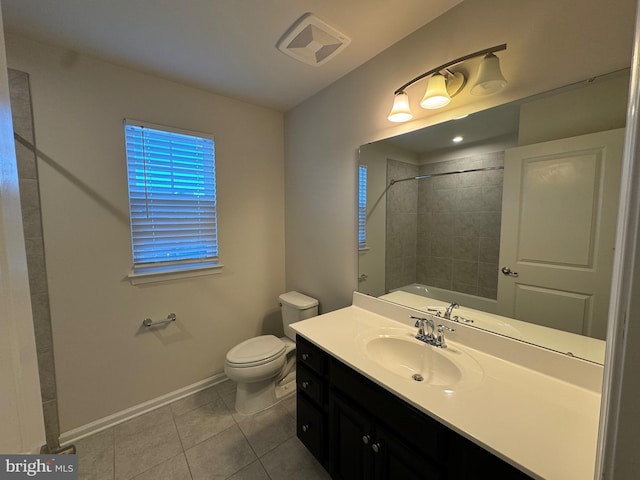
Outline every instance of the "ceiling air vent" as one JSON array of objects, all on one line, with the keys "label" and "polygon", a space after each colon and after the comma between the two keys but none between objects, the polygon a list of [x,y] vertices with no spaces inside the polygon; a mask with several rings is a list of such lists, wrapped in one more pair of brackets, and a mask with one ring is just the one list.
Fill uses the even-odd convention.
[{"label": "ceiling air vent", "polygon": [[319,66],[325,63],[335,56],[350,43],[351,39],[308,12],[298,20],[278,43],[277,48],[284,53],[299,61],[315,66]]}]

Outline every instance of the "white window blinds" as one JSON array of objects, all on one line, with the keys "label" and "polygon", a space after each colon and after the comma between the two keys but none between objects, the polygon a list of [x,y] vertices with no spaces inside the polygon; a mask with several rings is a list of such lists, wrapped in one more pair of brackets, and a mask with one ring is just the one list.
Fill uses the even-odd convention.
[{"label": "white window blinds", "polygon": [[363,165],[359,165],[359,180],[358,203],[358,237],[359,249],[366,248],[366,218],[367,196],[367,166]]},{"label": "white window blinds", "polygon": [[212,138],[189,132],[170,131],[164,127],[158,127],[125,120],[125,132],[133,258],[134,268],[139,267],[216,261],[218,254],[215,164],[214,143]]}]

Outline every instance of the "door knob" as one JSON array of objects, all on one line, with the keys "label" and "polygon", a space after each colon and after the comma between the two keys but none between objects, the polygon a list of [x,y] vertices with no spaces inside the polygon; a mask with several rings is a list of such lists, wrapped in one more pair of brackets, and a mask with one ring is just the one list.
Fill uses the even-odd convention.
[{"label": "door knob", "polygon": [[501,270],[503,274],[509,276],[518,277],[518,273],[516,272],[510,271],[512,270],[508,267],[506,266],[501,268]]}]

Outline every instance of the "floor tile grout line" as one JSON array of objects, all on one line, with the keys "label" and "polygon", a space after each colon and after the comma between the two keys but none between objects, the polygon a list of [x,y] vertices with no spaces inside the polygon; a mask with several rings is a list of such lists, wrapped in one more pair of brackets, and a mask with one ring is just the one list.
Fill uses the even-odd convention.
[{"label": "floor tile grout line", "polygon": [[258,458],[258,462],[259,462],[263,469],[263,470],[266,474],[269,479],[269,480],[273,480],[273,478],[262,461],[262,459],[260,458]]},{"label": "floor tile grout line", "polygon": [[[238,427],[263,469],[269,478],[271,480],[272,478],[262,460],[264,457],[275,450],[283,444],[288,441],[297,435],[295,433],[281,442],[271,448],[260,456],[258,454],[248,438],[238,423]],[[285,412],[286,416],[292,417],[291,413],[282,405],[281,405]],[[274,404],[271,408],[275,407],[278,404]],[[255,415],[261,412],[257,412]]]},{"label": "floor tile grout line", "polygon": [[[126,479],[124,480],[135,480],[135,478],[140,476],[148,472],[154,468],[164,463],[174,459],[181,455],[181,454],[184,455],[184,452],[175,455],[164,460],[159,463],[154,465],[143,471],[138,473],[133,476]],[[193,478],[191,475],[190,469],[189,471],[190,477]],[[186,462],[186,458],[185,456],[185,460]],[[187,465],[188,467],[188,462]]]},{"label": "floor tile grout line", "polygon": [[116,438],[115,427],[112,427],[112,456],[113,474],[112,479],[115,480],[116,470],[116,447],[115,442],[116,444]]},{"label": "floor tile grout line", "polygon": [[193,480],[193,475],[186,454],[186,450],[185,450],[182,438],[176,422],[176,416],[171,408],[170,409],[170,410],[172,414],[172,418],[180,444],[182,452],[182,456],[184,457],[184,460],[188,470],[190,479]]},{"label": "floor tile grout line", "polygon": [[235,426],[239,426],[237,425],[230,425],[230,426],[198,442],[186,450],[183,449],[186,458],[186,452],[202,444],[203,443],[208,441],[214,437],[215,437],[227,431]]},{"label": "floor tile grout line", "polygon": [[[266,452],[261,456],[257,453],[254,447],[245,433],[240,426],[238,421],[236,422],[239,429],[245,440],[251,449],[255,456],[257,461],[259,462],[263,470],[268,476],[269,480],[272,480],[272,478],[266,467],[262,461],[262,457],[266,456],[266,455],[274,450],[285,442],[281,442],[277,445]],[[286,441],[289,439],[285,440]]]},{"label": "floor tile grout line", "polygon": [[[177,456],[177,455],[172,456],[150,466],[146,470],[137,473],[130,477],[124,478],[121,480],[133,480],[135,477],[140,475]],[[179,434],[175,420],[171,415],[171,423],[173,423],[176,435],[180,443],[180,447],[184,455],[184,448],[182,445],[182,441]],[[116,475],[115,468],[115,429],[114,432],[114,480]],[[162,422],[146,428],[144,430],[160,425],[169,424],[170,422],[166,421],[167,422]],[[185,462],[186,460],[186,454],[185,456]]]},{"label": "floor tile grout line", "polygon": [[[233,424],[203,439],[186,449],[185,449],[180,432],[176,422],[176,417],[174,414],[173,418],[181,445],[186,459],[186,452],[216,436],[228,430],[234,426]],[[234,422],[235,426],[239,426],[228,406],[222,400],[222,404],[226,409],[228,414]],[[195,409],[189,411],[184,413],[184,415],[197,409],[202,408],[215,402],[215,400],[208,403],[200,406]],[[182,414],[176,416],[178,417],[182,416]]]},{"label": "floor tile grout line", "polygon": [[[180,413],[175,413],[171,407],[172,404],[189,397],[184,397],[169,404],[166,406],[169,406],[173,418],[179,417],[185,415],[194,411],[198,409],[206,406],[214,402],[219,399],[222,400],[221,396],[217,390],[215,390],[215,385],[208,388],[212,389],[216,393],[217,397],[216,399],[207,402],[201,405],[196,406],[184,412]],[[195,393],[194,395],[201,392],[208,390],[206,389]]]}]

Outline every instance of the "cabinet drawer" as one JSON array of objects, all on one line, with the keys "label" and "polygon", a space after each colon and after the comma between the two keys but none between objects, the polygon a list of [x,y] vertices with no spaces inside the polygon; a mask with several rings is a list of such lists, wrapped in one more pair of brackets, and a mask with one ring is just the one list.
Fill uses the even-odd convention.
[{"label": "cabinet drawer", "polygon": [[311,370],[303,364],[297,364],[296,379],[298,393],[303,392],[320,406],[324,405],[326,401],[325,391],[326,391],[325,381]]},{"label": "cabinet drawer", "polygon": [[305,365],[313,370],[322,376],[326,371],[326,353],[318,347],[302,337],[298,335],[296,339],[296,354],[298,363]]},{"label": "cabinet drawer", "polygon": [[326,457],[325,450],[326,443],[325,433],[326,429],[325,422],[325,416],[322,410],[309,401],[302,394],[297,394],[297,436],[307,448],[321,463],[325,464]]}]

